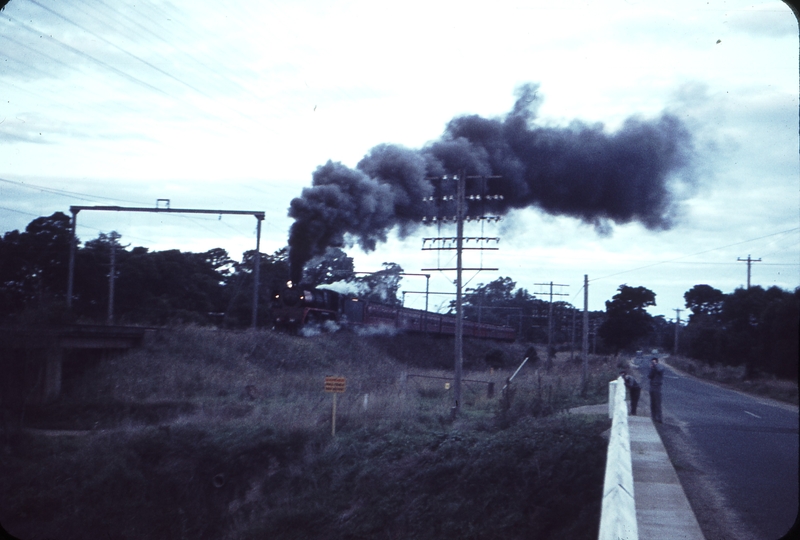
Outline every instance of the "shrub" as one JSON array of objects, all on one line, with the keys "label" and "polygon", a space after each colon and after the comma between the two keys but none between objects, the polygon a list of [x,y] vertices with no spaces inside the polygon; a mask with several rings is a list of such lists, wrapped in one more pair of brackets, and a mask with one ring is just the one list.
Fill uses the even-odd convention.
[{"label": "shrub", "polygon": [[[497,383],[496,397],[488,398],[484,382],[464,384],[462,414],[454,422],[449,415],[453,397],[440,378],[408,377],[410,372],[436,377],[452,376],[452,340],[371,338],[334,334],[303,338],[264,332],[226,332],[185,326],[158,333],[143,348],[124,356],[106,358],[70,372],[61,401],[33,412],[31,419],[37,428],[86,429],[69,436],[32,431],[0,459],[0,472],[7,488],[0,492],[0,523],[19,537],[96,538],[483,538],[487,537],[588,538],[596,534],[606,448],[598,434],[608,427],[606,419],[585,420],[555,413],[588,400],[605,398],[606,365],[592,364],[592,390],[581,397],[577,365],[557,356],[551,374],[526,364],[513,381],[514,394],[505,413],[497,408],[501,385],[522,358],[518,344],[470,344],[468,355],[483,370],[487,356],[509,358],[514,365],[496,372],[465,370],[464,379]],[[336,438],[330,437],[331,395],[321,391],[324,375],[347,376],[347,391],[338,398]],[[440,362],[445,370],[425,369]]]}]

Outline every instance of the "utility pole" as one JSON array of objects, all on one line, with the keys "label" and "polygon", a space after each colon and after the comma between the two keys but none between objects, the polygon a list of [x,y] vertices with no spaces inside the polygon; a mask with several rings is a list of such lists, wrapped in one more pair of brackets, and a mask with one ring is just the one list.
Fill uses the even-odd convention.
[{"label": "utility pole", "polygon": [[761,258],[755,259],[751,259],[751,255],[748,255],[747,259],[737,258],[737,261],[742,262],[747,262],[747,289],[751,288],[751,267],[752,263],[757,262],[761,262]]},{"label": "utility pole", "polygon": [[109,293],[107,317],[107,325],[113,325],[115,283],[116,275],[116,252],[118,245],[118,239],[122,237],[116,231],[112,231],[108,236],[111,246],[110,262],[109,285]]},{"label": "utility pole", "polygon": [[674,342],[673,355],[677,356],[679,348],[679,337],[680,317],[680,313],[684,309],[674,308],[672,309],[676,312],[676,316],[675,333]]},{"label": "utility pole", "polygon": [[569,286],[565,284],[554,284],[552,281],[548,283],[534,283],[538,286],[544,286],[549,285],[549,297],[550,295],[548,318],[548,344],[546,370],[549,372],[552,367],[553,352],[552,347],[552,325],[553,303],[553,296],[569,296],[565,293],[553,293],[553,286],[564,287]]},{"label": "utility pole", "polygon": [[257,322],[258,302],[259,292],[261,257],[260,251],[261,231],[261,224],[264,218],[256,214],[257,222],[257,232],[256,249],[254,255],[254,265],[253,274],[254,278],[252,307],[251,312],[251,326],[252,330],[256,330],[257,326]]},{"label": "utility pole", "polygon": [[460,413],[461,400],[461,383],[463,368],[463,324],[462,279],[463,267],[462,263],[463,247],[463,233],[465,190],[465,175],[463,171],[458,175],[457,192],[457,210],[456,217],[457,239],[457,267],[456,290],[456,317],[455,340],[455,357],[454,396],[453,419]]},{"label": "utility pole", "polygon": [[72,307],[74,275],[75,259],[75,253],[77,246],[78,239],[76,235],[77,217],[77,210],[72,210],[70,245],[68,269],[68,277],[66,303],[68,308]]},{"label": "utility pole", "polygon": [[571,336],[570,361],[574,360],[575,333],[576,329],[576,320],[577,308],[574,308],[572,312],[572,319]]},{"label": "utility pole", "polygon": [[[456,268],[428,268],[421,271],[433,271],[456,270],[456,317],[455,332],[454,405],[451,410],[454,419],[459,414],[461,406],[461,398],[463,366],[463,317],[462,278],[463,270],[497,270],[497,268],[463,268],[463,253],[464,249],[481,250],[497,250],[497,247],[487,247],[485,243],[492,242],[499,243],[499,238],[476,237],[464,238],[464,220],[472,221],[473,216],[466,216],[466,174],[464,170],[451,178],[456,181],[456,196],[444,195],[441,201],[455,201],[455,215],[452,219],[456,226],[456,237],[443,237],[423,238],[423,250],[456,250]],[[428,217],[423,218],[423,223],[437,224],[448,223],[450,219],[437,216],[432,216],[429,221]],[[499,221],[499,217],[491,217],[481,216],[473,219],[480,220],[492,220]],[[464,243],[472,240],[477,244],[475,248],[465,248]],[[477,200],[487,200],[496,196],[488,196],[484,192]],[[424,201],[431,202],[440,200],[436,197],[426,197]],[[430,179],[446,181],[450,178],[446,175],[444,177]],[[476,176],[468,178],[483,179],[500,177],[489,177]],[[476,200],[474,195],[469,200]]]},{"label": "utility pole", "polygon": [[584,275],[584,298],[583,321],[582,348],[582,389],[585,393],[588,377],[588,275]]}]

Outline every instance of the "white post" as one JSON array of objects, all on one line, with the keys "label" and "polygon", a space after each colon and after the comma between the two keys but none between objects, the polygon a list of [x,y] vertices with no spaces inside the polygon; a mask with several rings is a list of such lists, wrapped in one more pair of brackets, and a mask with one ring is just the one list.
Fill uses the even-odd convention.
[{"label": "white post", "polygon": [[615,403],[616,393],[617,380],[609,381],[609,398],[608,402],[609,406],[609,418],[613,418],[614,414]]}]

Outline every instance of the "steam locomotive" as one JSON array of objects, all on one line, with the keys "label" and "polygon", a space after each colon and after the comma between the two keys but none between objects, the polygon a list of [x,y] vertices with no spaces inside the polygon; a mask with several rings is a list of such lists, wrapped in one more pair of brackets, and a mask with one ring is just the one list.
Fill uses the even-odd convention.
[{"label": "steam locomotive", "polygon": [[[343,326],[355,328],[383,328],[406,332],[421,332],[433,335],[455,335],[456,317],[449,315],[445,315],[414,309],[385,305],[358,298],[350,297],[328,289],[309,288],[297,286],[273,292],[271,309],[272,319],[276,328],[292,331],[297,331],[306,325],[314,323],[321,324],[331,321]],[[464,337],[513,341],[516,337],[515,328],[464,320],[462,328]]]}]

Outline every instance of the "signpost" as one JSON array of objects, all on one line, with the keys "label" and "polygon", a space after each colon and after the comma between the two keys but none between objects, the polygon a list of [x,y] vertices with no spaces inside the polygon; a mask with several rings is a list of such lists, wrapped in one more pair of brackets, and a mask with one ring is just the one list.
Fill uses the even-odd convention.
[{"label": "signpost", "polygon": [[332,420],[332,436],[335,436],[336,422],[336,413],[337,395],[340,393],[344,393],[346,389],[346,381],[345,377],[327,376],[324,383],[324,391],[328,393],[333,393]]}]

